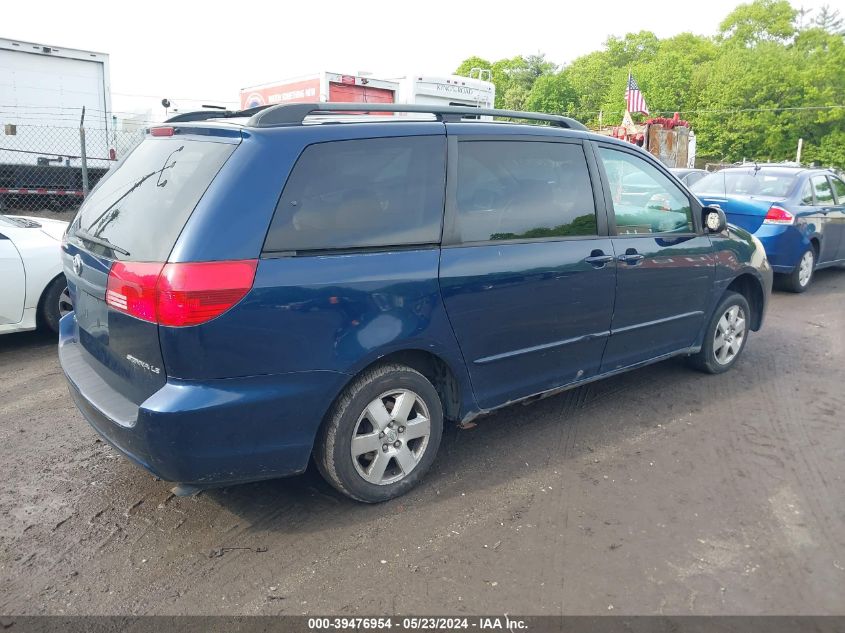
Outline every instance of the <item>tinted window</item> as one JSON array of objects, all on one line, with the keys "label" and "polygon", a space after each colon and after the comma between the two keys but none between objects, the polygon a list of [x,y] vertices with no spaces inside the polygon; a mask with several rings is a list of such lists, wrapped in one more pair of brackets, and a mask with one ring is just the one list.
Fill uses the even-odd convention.
[{"label": "tinted window", "polygon": [[689,199],[669,178],[648,162],[625,152],[600,147],[599,153],[608,178],[618,234],[638,234],[676,232],[694,232],[694,226]]},{"label": "tinted window", "polygon": [[113,171],[103,178],[85,202],[73,224],[73,232],[80,228],[94,237],[105,239],[122,250],[128,251],[129,255],[86,241],[82,242],[86,248],[112,258],[124,260],[162,262],[166,260],[188,218],[204,192],[237,145],[230,143],[173,139],[146,139]]},{"label": "tinted window", "polygon": [[339,141],[311,145],[303,151],[286,184],[265,242],[265,251],[285,251],[318,250],[434,243],[440,240],[445,180],[445,136],[427,136]]},{"label": "tinted window", "polygon": [[811,181],[815,195],[816,203],[817,206],[833,205],[833,195],[829,181],[825,176],[814,176]]},{"label": "tinted window", "polygon": [[579,144],[517,141],[466,141],[459,144],[456,201],[455,231],[461,242],[597,235],[596,215],[590,179],[583,149]]},{"label": "tinted window", "polygon": [[830,177],[831,182],[835,193],[837,204],[841,205],[845,205],[845,183],[838,178],[834,177]]},{"label": "tinted window", "polygon": [[746,195],[758,195],[772,197],[785,197],[791,188],[797,177],[794,173],[762,169],[747,168],[749,169],[735,169],[725,170],[708,175],[691,187],[692,191],[700,195],[714,194],[719,195],[735,194]]}]

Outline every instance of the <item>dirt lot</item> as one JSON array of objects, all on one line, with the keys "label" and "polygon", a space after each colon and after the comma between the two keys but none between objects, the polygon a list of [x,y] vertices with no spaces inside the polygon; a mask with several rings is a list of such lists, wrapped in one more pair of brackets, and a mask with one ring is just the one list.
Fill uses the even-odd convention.
[{"label": "dirt lot", "polygon": [[191,498],[174,498],[167,483],[158,481],[100,442],[70,402],[51,338],[37,333],[0,336],[0,614],[383,613],[660,614],[845,614],[845,270],[819,272],[815,286],[804,296],[775,293],[764,331],[753,336],[739,365],[727,375],[710,377],[687,370],[682,362],[671,361],[482,419],[474,430],[448,432],[433,471],[424,484],[405,498],[372,508],[339,498],[313,471],[301,477],[206,492]]}]

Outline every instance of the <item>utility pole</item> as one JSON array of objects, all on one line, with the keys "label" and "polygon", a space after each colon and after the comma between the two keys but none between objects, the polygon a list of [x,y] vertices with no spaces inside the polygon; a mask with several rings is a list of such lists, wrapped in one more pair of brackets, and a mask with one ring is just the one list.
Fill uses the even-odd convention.
[{"label": "utility pole", "polygon": [[81,115],[79,131],[80,137],[81,170],[83,196],[87,197],[89,190],[89,177],[87,165],[87,161],[86,142],[84,122],[85,114],[85,106],[83,106]]}]

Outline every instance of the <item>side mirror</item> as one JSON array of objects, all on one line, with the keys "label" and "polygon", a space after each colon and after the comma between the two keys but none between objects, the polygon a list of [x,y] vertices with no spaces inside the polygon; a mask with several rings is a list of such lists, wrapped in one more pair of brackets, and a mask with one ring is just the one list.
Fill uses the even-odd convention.
[{"label": "side mirror", "polygon": [[712,233],[719,233],[723,231],[727,228],[727,218],[725,213],[719,206],[708,206],[703,208],[703,221],[706,231]]}]

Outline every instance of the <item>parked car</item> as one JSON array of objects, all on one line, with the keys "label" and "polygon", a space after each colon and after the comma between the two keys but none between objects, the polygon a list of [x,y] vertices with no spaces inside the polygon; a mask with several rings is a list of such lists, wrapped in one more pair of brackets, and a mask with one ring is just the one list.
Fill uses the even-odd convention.
[{"label": "parked car", "polygon": [[670,168],[670,171],[683,183],[688,187],[690,187],[709,174],[706,170],[690,168]]},{"label": "parked car", "polygon": [[774,272],[781,274],[784,287],[794,292],[803,292],[809,287],[815,270],[845,263],[845,182],[829,170],[771,166],[750,166],[725,169],[708,176],[692,186],[692,191],[706,204],[719,206],[725,211],[730,222],[754,234],[763,243]]},{"label": "parked car", "polygon": [[[500,111],[455,107],[351,104],[299,104],[268,107],[249,117],[158,126],[90,195],[70,228],[63,257],[75,312],[61,321],[60,359],[78,407],[98,432],[125,454],[163,479],[198,486],[227,484],[302,473],[312,456],[322,474],[338,491],[364,502],[382,501],[406,492],[421,479],[436,457],[445,419],[464,423],[514,402],[541,397],[674,356],[686,356],[701,371],[720,373],[735,365],[752,331],[760,329],[773,277],[760,242],[743,230],[726,231],[724,212],[704,208],[657,160],[630,144],[591,134],[570,118],[507,112],[508,117],[544,119],[552,126],[460,120],[460,116],[503,116]],[[629,201],[624,183],[630,174],[644,174],[656,187],[650,199]],[[432,121],[374,115],[340,123],[342,111],[434,112]],[[322,120],[314,111],[336,113]]]},{"label": "parked car", "polygon": [[0,295],[0,334],[31,330],[40,325],[57,333],[60,316],[72,310],[62,267],[60,242],[68,223],[56,220],[5,215],[0,215],[0,277],[2,284]]}]

